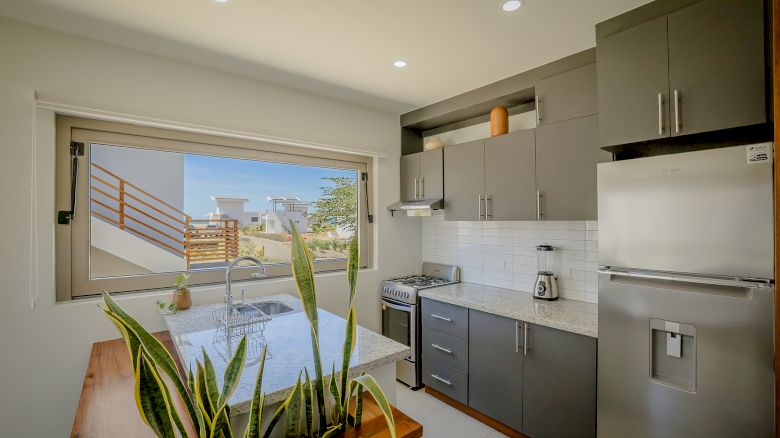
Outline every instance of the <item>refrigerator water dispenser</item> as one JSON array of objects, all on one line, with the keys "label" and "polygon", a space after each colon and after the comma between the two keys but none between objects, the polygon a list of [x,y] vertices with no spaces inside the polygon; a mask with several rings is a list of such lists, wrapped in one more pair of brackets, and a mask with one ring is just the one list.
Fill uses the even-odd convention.
[{"label": "refrigerator water dispenser", "polygon": [[673,388],[692,393],[696,391],[696,328],[691,325],[652,318],[650,322],[650,379],[656,382]]}]

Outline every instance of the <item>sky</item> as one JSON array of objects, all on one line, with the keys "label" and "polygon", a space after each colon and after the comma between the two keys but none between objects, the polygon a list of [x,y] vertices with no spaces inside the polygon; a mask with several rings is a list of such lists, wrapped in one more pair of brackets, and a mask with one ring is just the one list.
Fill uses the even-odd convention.
[{"label": "sky", "polygon": [[271,204],[265,200],[267,196],[297,197],[304,201],[315,202],[321,195],[320,187],[328,183],[322,179],[328,177],[345,177],[356,178],[355,170],[344,170],[228,158],[189,154],[184,154],[184,212],[196,219],[203,219],[208,212],[215,211],[216,205],[209,197],[213,195],[248,198],[249,202],[245,204],[245,211],[264,211],[271,208]]}]

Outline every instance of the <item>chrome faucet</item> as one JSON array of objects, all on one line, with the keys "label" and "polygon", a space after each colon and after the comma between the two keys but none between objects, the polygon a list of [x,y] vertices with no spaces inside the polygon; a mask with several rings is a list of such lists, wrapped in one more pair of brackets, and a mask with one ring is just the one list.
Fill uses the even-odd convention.
[{"label": "chrome faucet", "polygon": [[252,274],[252,278],[258,278],[265,274],[265,265],[258,259],[251,256],[243,256],[235,259],[229,264],[226,270],[226,291],[225,295],[226,309],[229,315],[233,309],[233,300],[231,286],[231,274],[234,267],[240,262],[245,260],[254,262],[260,268],[260,273]]}]

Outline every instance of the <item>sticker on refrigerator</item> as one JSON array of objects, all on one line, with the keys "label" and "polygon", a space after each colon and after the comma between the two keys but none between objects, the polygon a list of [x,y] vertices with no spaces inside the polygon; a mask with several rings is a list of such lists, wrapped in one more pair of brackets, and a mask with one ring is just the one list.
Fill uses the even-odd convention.
[{"label": "sticker on refrigerator", "polygon": [[770,143],[763,143],[759,144],[755,144],[746,146],[747,164],[753,164],[765,162],[771,162],[771,157],[772,151]]}]

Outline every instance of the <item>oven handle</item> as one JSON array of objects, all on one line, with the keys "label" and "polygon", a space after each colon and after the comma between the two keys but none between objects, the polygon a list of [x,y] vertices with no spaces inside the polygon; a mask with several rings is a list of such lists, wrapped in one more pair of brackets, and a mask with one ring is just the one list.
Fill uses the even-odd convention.
[{"label": "oven handle", "polygon": [[387,299],[383,298],[382,297],[381,302],[382,304],[390,308],[401,311],[410,312],[412,311],[412,305],[410,304],[405,305],[403,304],[397,304],[394,302],[388,301]]}]

